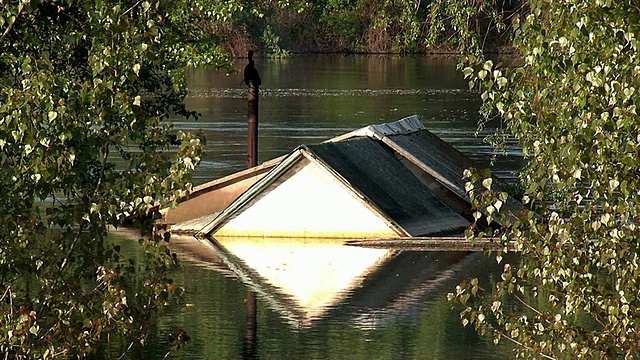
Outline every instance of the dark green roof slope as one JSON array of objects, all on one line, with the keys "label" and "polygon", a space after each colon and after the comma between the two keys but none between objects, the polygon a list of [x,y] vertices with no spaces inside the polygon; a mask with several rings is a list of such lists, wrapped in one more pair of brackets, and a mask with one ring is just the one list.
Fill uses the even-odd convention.
[{"label": "dark green roof slope", "polygon": [[[401,156],[405,157],[424,171],[432,176],[439,182],[468,203],[469,199],[464,186],[465,182],[462,178],[464,170],[476,166],[468,157],[426,129],[409,133],[386,136],[381,140]],[[515,221],[515,215],[524,209],[521,203],[511,197],[504,205],[503,212],[510,220]],[[502,191],[500,181],[494,177],[494,189]]]},{"label": "dark green roof slope", "polygon": [[430,173],[433,175],[452,191],[462,197],[466,197],[466,193],[462,176],[464,170],[474,166],[473,162],[469,158],[435,135],[427,130],[422,130],[408,134],[392,135],[383,140],[396,151],[406,157],[411,157],[424,167],[431,169]]},{"label": "dark green roof slope", "polygon": [[405,167],[386,146],[370,138],[366,137],[353,139],[340,142],[304,146],[308,151],[320,161],[334,171],[337,176],[343,178],[350,186],[412,236],[445,233],[459,230],[469,225],[469,222],[446,205]]}]

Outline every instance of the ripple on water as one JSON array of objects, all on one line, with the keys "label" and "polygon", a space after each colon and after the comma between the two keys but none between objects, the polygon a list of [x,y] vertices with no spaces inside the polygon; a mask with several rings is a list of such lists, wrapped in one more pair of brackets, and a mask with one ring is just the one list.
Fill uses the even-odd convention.
[{"label": "ripple on water", "polygon": [[[469,98],[477,98],[477,94],[472,93],[468,90],[460,89],[438,89],[426,88],[406,89],[398,88],[376,89],[324,89],[302,88],[262,88],[260,92],[260,97],[275,98],[298,97],[325,97],[366,96],[370,97],[377,96],[400,96],[423,95],[427,96],[448,95],[454,94],[459,95],[469,94]],[[207,98],[230,99],[246,99],[247,95],[246,88],[211,88],[207,89],[188,89],[187,98]]]}]

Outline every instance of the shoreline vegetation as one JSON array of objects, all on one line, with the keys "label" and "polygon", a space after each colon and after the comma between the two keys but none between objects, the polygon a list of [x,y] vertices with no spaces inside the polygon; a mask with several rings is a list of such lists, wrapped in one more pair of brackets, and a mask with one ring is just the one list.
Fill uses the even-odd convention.
[{"label": "shoreline vegetation", "polygon": [[[223,48],[234,58],[244,58],[250,48],[263,56],[279,58],[294,54],[345,54],[376,55],[387,54],[408,55],[413,54],[442,55],[457,55],[461,53],[455,39],[453,27],[441,29],[437,39],[432,28],[440,25],[431,22],[431,13],[434,1],[416,1],[403,0],[374,2],[365,0],[317,0],[282,7],[277,1],[266,1],[237,13],[232,18],[210,26],[209,31],[220,40]],[[480,44],[485,53],[491,54],[512,55],[514,51],[507,32],[498,32],[493,25],[489,15],[475,14],[473,26],[478,30]],[[506,18],[517,18],[523,10],[520,1],[505,1],[500,9]]]}]

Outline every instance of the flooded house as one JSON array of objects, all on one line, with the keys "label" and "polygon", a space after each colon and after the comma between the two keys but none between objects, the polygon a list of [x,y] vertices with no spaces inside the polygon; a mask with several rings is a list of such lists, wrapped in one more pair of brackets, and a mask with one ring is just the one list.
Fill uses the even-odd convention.
[{"label": "flooded house", "polygon": [[314,145],[304,145],[296,149],[277,166],[244,193],[218,216],[201,230],[200,234],[208,236],[307,237],[342,238],[420,236],[458,231],[470,223],[444,203],[381,143],[369,137],[356,137],[348,140]]},{"label": "flooded house", "polygon": [[[463,170],[473,166],[470,159],[426,129],[416,115],[395,122],[368,126],[315,145],[301,145],[288,155],[197,188],[187,201],[177,208],[166,211],[165,221],[172,224],[171,231],[177,233],[191,233],[201,238],[234,236],[259,237],[341,238],[346,239],[371,238],[419,237],[461,234],[472,222],[470,206],[462,178]],[[505,206],[518,206],[509,201]],[[514,213],[518,210],[506,208]]]},{"label": "flooded house", "polygon": [[[164,211],[172,233],[194,235],[203,241],[182,241],[201,262],[238,278],[294,327],[307,327],[327,317],[344,316],[360,326],[369,328],[388,321],[388,317],[405,316],[411,312],[412,299],[426,299],[439,286],[450,279],[467,257],[467,251],[451,251],[447,248],[425,252],[402,251],[396,247],[370,247],[346,246],[349,239],[392,239],[443,241],[448,237],[466,243],[461,235],[473,220],[462,177],[463,170],[473,166],[471,160],[426,129],[416,115],[392,123],[368,126],[317,144],[299,146],[285,156],[197,187],[188,199],[176,208]],[[382,315],[362,317],[362,309],[383,308]]]}]

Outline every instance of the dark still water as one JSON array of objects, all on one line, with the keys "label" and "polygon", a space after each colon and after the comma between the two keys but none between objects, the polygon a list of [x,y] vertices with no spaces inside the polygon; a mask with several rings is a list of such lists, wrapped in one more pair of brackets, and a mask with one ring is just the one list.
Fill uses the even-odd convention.
[{"label": "dark still water", "polygon": [[[461,327],[458,310],[451,310],[445,296],[464,278],[478,275],[488,289],[502,267],[482,254],[435,252],[397,252],[349,247],[333,241],[290,240],[268,241],[238,239],[224,245],[199,242],[191,237],[172,237],[172,247],[182,261],[183,270],[174,275],[177,284],[186,288],[185,297],[159,320],[156,341],[165,342],[169,332],[178,328],[184,329],[192,339],[187,348],[170,357],[180,359],[500,359],[513,357],[506,345],[494,346],[490,338],[480,338],[473,329]],[[469,91],[466,83],[455,69],[455,59],[437,57],[363,56],[315,55],[276,60],[256,59],[256,66],[262,78],[259,133],[259,162],[285,154],[302,143],[315,143],[367,125],[394,121],[413,114],[419,115],[426,127],[480,163],[488,163],[492,148],[475,135],[480,96]],[[175,121],[175,129],[201,131],[207,139],[203,160],[194,177],[194,183],[199,184],[246,168],[247,91],[240,75],[227,76],[213,71],[194,69],[189,72],[188,107],[203,114],[199,121]],[[495,169],[505,178],[518,164],[517,152],[499,159]],[[116,232],[112,236],[131,254],[137,254],[135,244],[126,233]],[[163,358],[162,346],[152,347],[136,357]],[[250,292],[258,299],[253,307]],[[246,316],[255,310],[256,317]]]}]

